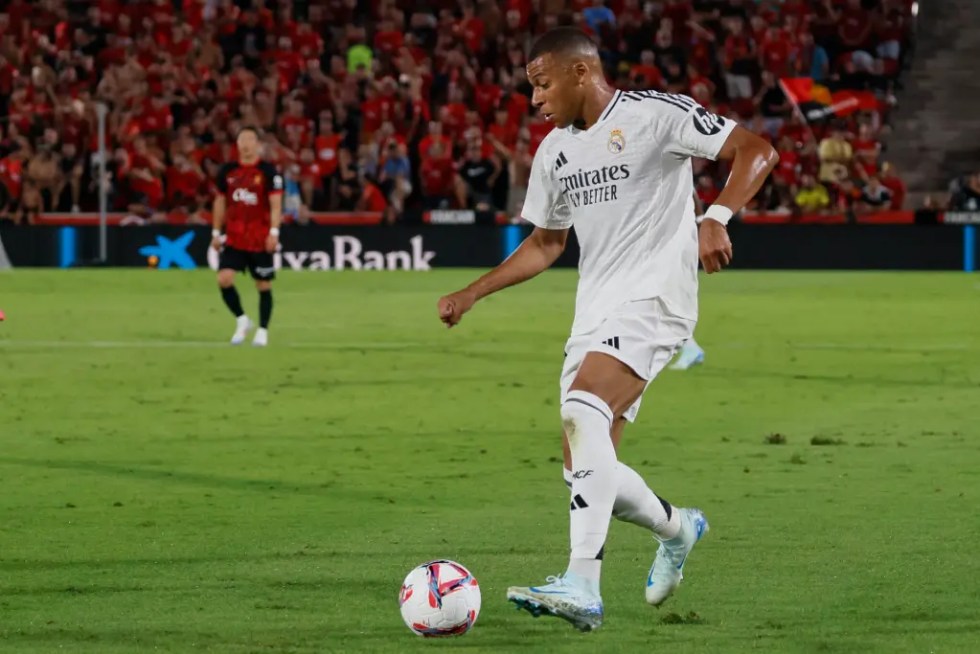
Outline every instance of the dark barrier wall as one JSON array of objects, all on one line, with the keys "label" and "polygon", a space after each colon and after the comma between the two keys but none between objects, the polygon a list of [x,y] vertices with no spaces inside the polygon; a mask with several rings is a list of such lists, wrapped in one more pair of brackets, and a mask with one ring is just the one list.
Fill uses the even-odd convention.
[{"label": "dark barrier wall", "polygon": [[[428,270],[432,267],[488,267],[498,264],[502,257],[503,233],[500,228],[489,226],[427,226],[415,228],[395,227],[331,227],[315,226],[289,226],[283,229],[281,237],[282,251],[276,259],[281,268],[334,270],[349,269],[363,270],[386,269]],[[208,248],[211,240],[210,227],[149,226],[108,227],[106,266],[147,266],[151,257],[155,257],[159,268],[191,268],[216,264],[216,253]],[[13,266],[54,266],[85,265],[97,261],[99,250],[99,230],[94,227],[8,227],[0,228],[1,236]]]},{"label": "dark barrier wall", "polygon": [[[912,225],[731,225],[730,230],[735,250],[734,267],[746,269],[884,269],[963,270],[965,259],[972,259],[976,237],[972,227]],[[281,268],[336,270],[402,269],[427,270],[433,267],[490,267],[504,259],[530,231],[527,227],[509,226],[331,227],[317,226],[287,226],[282,233],[282,251],[276,259]],[[106,266],[146,266],[153,256],[161,268],[188,268],[215,264],[216,253],[209,249],[210,229],[205,227],[109,227]],[[0,237],[14,266],[63,266],[92,264],[98,256],[98,229],[91,227],[16,227],[8,225],[0,228]],[[579,250],[573,236],[558,265],[575,266]]]},{"label": "dark barrier wall", "polygon": [[[891,225],[750,225],[732,223],[729,229],[734,251],[733,268],[753,269],[938,270],[961,270],[964,266],[964,233],[962,229],[942,226]],[[575,265],[578,258],[578,243],[572,238],[566,251],[559,261],[559,265]],[[975,238],[971,230],[968,237]]]}]

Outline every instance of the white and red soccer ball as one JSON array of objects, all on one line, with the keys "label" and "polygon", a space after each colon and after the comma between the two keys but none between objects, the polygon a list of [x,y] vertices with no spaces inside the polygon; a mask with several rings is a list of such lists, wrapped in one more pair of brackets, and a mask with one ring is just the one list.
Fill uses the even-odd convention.
[{"label": "white and red soccer ball", "polygon": [[421,565],[412,570],[403,582],[399,597],[399,603],[402,617],[406,625],[416,634],[423,637],[437,637],[461,635],[471,629],[477,619],[481,605],[481,595],[479,586],[474,576],[461,564],[448,560],[435,560]]}]

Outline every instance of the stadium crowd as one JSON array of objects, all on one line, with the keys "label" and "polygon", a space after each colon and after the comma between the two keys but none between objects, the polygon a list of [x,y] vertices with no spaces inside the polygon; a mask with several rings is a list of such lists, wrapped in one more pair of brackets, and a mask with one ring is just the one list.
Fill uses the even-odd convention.
[{"label": "stadium crowd", "polygon": [[[532,111],[524,70],[527,45],[534,34],[561,24],[581,25],[599,41],[610,82],[622,89],[649,88],[690,95],[713,112],[730,116],[770,139],[780,152],[780,164],[756,202],[758,210],[804,213],[901,208],[905,193],[903,182],[881,152],[894,90],[912,46],[910,0],[468,0],[90,0],[6,0],[0,9],[0,218],[26,222],[42,212],[97,210],[98,165],[97,102],[109,107],[105,140],[111,209],[153,220],[206,221],[213,176],[222,163],[235,157],[234,135],[244,124],[261,127],[266,157],[286,174],[286,212],[293,220],[307,220],[309,211],[381,211],[389,222],[419,209],[465,207],[519,214],[533,153],[552,126]],[[806,76],[827,87],[870,90],[880,101],[875,108],[809,121],[788,98],[779,79]],[[715,162],[696,162],[696,194],[707,205],[716,197],[728,172]]]}]

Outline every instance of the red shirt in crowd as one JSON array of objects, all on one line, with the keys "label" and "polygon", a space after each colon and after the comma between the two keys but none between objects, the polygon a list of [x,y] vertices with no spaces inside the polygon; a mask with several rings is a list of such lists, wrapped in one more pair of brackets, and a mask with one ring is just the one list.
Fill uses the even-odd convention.
[{"label": "red shirt in crowd", "polygon": [[489,120],[502,94],[501,88],[495,84],[492,83],[488,84],[477,84],[474,89],[474,103],[478,112],[484,120]]},{"label": "red shirt in crowd", "polygon": [[283,180],[272,164],[262,161],[246,165],[237,161],[222,166],[215,181],[219,193],[223,194],[226,200],[225,221],[226,245],[236,249],[253,252],[263,252],[270,227],[270,197],[281,194],[283,189]]},{"label": "red shirt in crowd", "polygon": [[905,183],[898,177],[889,175],[881,178],[881,184],[891,191],[892,195],[890,208],[893,210],[902,210],[904,207],[904,201],[907,194],[907,188]]},{"label": "red shirt in crowd", "polygon": [[444,127],[446,134],[450,136],[455,140],[460,137],[466,123],[466,113],[468,108],[465,104],[459,103],[450,103],[445,105],[446,115],[444,122]]},{"label": "red shirt in crowd", "polygon": [[529,149],[532,154],[535,153],[540,144],[547,135],[554,127],[554,123],[543,121],[532,121],[528,126],[530,137]]},{"label": "red shirt in crowd", "polygon": [[298,181],[303,182],[310,182],[316,190],[322,186],[322,177],[325,175],[319,161],[314,161],[300,164],[300,170],[298,176]]},{"label": "red shirt in crowd", "polygon": [[460,21],[457,27],[458,32],[463,38],[471,53],[481,52],[485,26],[481,18],[473,17],[468,19],[464,19]]},{"label": "red shirt in crowd", "polygon": [[792,149],[779,151],[780,160],[776,168],[772,173],[773,177],[784,185],[791,186],[798,183],[800,170],[800,158],[799,154],[795,148]]},{"label": "red shirt in crowd", "polygon": [[441,144],[443,152],[440,158],[451,160],[453,147],[452,141],[445,135],[434,135],[428,134],[420,141],[419,148],[419,155],[423,160],[435,158],[430,152],[436,143]]},{"label": "red shirt in crowd", "polygon": [[368,182],[364,186],[362,198],[365,204],[364,210],[372,212],[381,212],[385,210],[387,205],[384,195],[378,187],[372,183]]},{"label": "red shirt in crowd", "polygon": [[507,108],[509,120],[517,124],[520,124],[529,111],[530,105],[528,98],[523,94],[514,92],[510,94],[504,102],[504,107]]},{"label": "red shirt in crowd", "polygon": [[423,194],[428,197],[446,197],[452,195],[455,174],[455,170],[452,159],[445,158],[429,158],[423,159],[420,169],[421,186]]},{"label": "red shirt in crowd", "polygon": [[321,170],[323,176],[331,176],[336,171],[338,164],[337,157],[341,139],[340,135],[335,134],[317,136],[314,141],[314,148]]},{"label": "red shirt in crowd", "polygon": [[660,71],[655,65],[641,64],[634,64],[630,70],[630,78],[637,80],[638,85],[644,89],[656,89],[663,88],[663,79]]},{"label": "red shirt in crowd", "polygon": [[865,34],[870,22],[870,17],[867,11],[859,7],[854,9],[849,5],[841,10],[839,21],[839,30],[841,38],[846,45],[861,46],[867,38]]},{"label": "red shirt in crowd", "polygon": [[[131,157],[127,173],[139,172],[139,175],[129,175],[129,188],[135,193],[145,197],[146,204],[153,208],[158,208],[162,202],[164,195],[163,183],[147,156],[133,153]],[[150,175],[153,179],[145,179],[146,174]]]},{"label": "red shirt in crowd", "polygon": [[783,30],[779,30],[776,35],[766,39],[761,48],[761,53],[766,69],[774,73],[777,77],[786,75],[788,71],[789,61],[793,50],[793,46],[789,36]]},{"label": "red shirt in crowd", "polygon": [[196,169],[190,169],[182,170],[177,166],[169,166],[166,176],[167,196],[169,202],[173,204],[178,197],[189,198],[195,198],[199,192],[204,188],[205,179]]},{"label": "red shirt in crowd", "polygon": [[519,134],[519,130],[517,125],[509,122],[502,125],[495,122],[488,127],[488,132],[498,140],[505,146],[512,149],[516,144]]},{"label": "red shirt in crowd", "polygon": [[312,139],[313,127],[312,122],[304,116],[286,115],[280,119],[279,124],[280,128],[285,135],[287,140],[291,140],[305,147],[311,144]]},{"label": "red shirt in crowd", "polygon": [[378,31],[375,35],[374,42],[375,49],[383,53],[390,55],[396,53],[404,45],[404,36],[402,32],[397,30]]}]

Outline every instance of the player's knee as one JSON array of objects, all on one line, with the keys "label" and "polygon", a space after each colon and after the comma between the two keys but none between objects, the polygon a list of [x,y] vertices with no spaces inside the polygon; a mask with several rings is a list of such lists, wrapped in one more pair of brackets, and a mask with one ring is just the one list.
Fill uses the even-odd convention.
[{"label": "player's knee", "polygon": [[590,425],[594,425],[598,419],[609,429],[613,423],[613,412],[603,399],[589,392],[578,390],[570,390],[561,406],[561,416],[568,446],[573,450],[580,434],[587,430]]},{"label": "player's knee", "polygon": [[271,282],[266,280],[256,280],[256,287],[259,292],[263,292],[271,290]]},{"label": "player's knee", "polygon": [[226,270],[220,270],[217,275],[217,280],[220,287],[225,288],[232,286],[234,282],[234,271],[225,269]]}]

